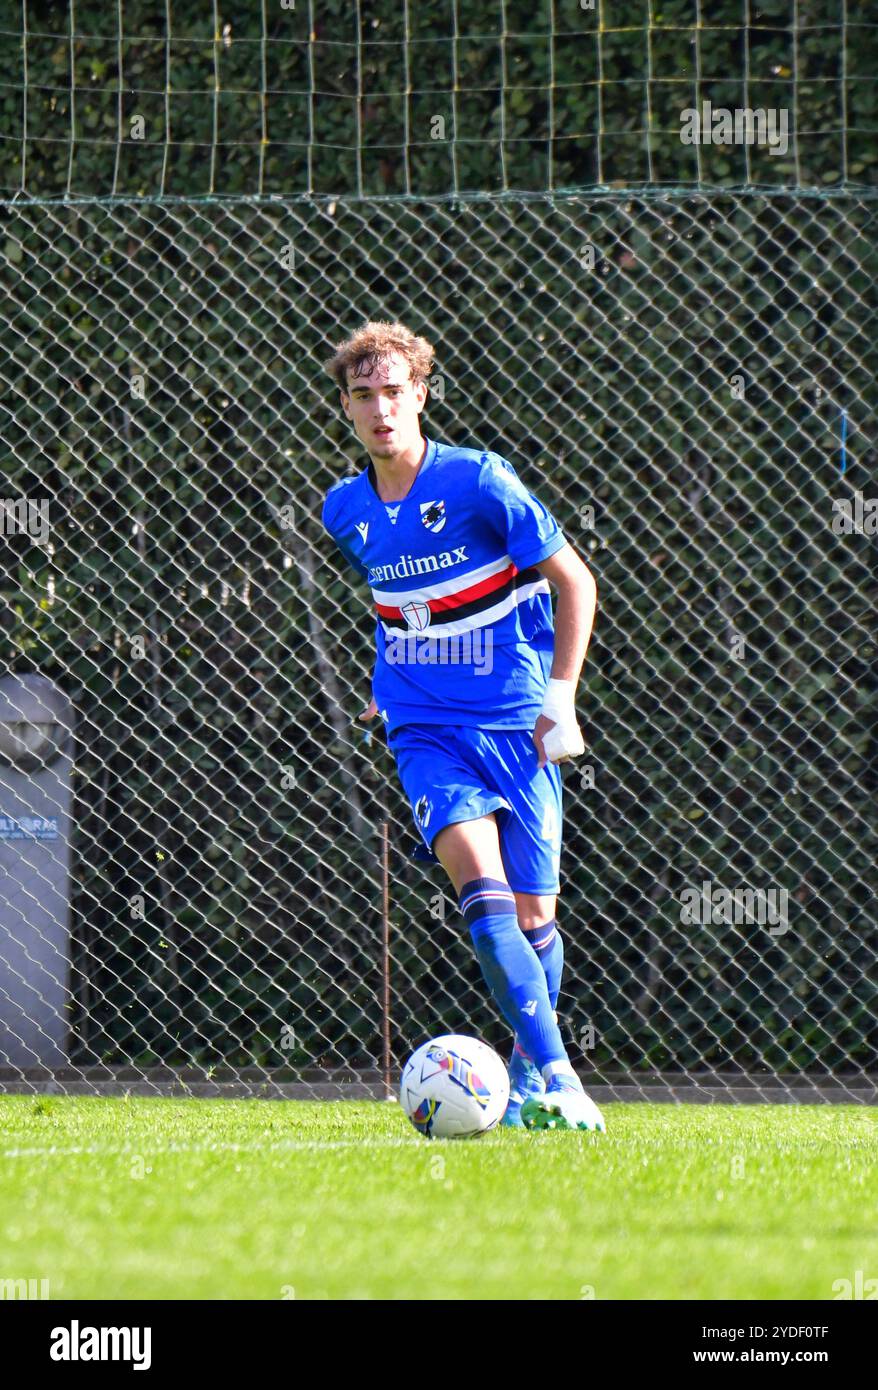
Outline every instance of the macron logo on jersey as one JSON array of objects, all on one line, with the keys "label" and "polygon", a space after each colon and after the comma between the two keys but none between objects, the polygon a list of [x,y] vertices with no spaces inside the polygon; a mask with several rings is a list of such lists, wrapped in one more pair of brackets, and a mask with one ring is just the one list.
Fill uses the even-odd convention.
[{"label": "macron logo on jersey", "polygon": [[369,522],[359,522],[355,524],[355,528],[359,534],[362,542],[365,544],[367,539]]},{"label": "macron logo on jersey", "polygon": [[465,545],[438,554],[418,557],[404,555],[394,564],[373,566],[368,573],[368,584],[373,585],[392,579],[405,578],[426,573],[434,572],[466,563],[469,559]]}]

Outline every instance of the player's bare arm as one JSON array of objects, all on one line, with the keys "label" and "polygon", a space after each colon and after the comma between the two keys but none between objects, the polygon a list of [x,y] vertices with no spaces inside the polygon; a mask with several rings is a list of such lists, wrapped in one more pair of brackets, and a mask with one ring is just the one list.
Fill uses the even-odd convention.
[{"label": "player's bare arm", "polygon": [[[594,576],[569,543],[535,568],[549,580],[556,592],[554,650],[550,680],[564,683],[569,690],[557,689],[573,701],[593,628],[597,596]],[[543,738],[557,723],[542,713],[536,723],[533,736],[539,759],[539,768],[543,767],[548,759]],[[572,746],[570,751],[551,759],[557,762],[567,761],[575,754]]]}]

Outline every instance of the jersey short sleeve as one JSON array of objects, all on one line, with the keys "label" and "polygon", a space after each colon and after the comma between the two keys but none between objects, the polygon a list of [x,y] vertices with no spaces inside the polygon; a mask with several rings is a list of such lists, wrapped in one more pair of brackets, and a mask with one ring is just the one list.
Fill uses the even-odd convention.
[{"label": "jersey short sleeve", "polygon": [[511,464],[497,454],[488,453],[480,470],[479,482],[480,504],[485,519],[504,541],[506,551],[520,572],[550,557],[567,543],[557,523],[545,507],[523,485]]},{"label": "jersey short sleeve", "polygon": [[344,485],[354,479],[343,479],[332,487],[325,498],[322,511],[322,524],[348,563],[363,580],[367,578],[367,569],[356,555],[344,534],[344,529],[340,519],[344,496]]}]

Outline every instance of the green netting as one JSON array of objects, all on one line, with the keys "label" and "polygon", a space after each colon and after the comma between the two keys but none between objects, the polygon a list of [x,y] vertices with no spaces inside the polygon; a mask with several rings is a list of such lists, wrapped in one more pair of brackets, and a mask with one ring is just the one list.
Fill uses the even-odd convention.
[{"label": "green netting", "polygon": [[[228,10],[220,3],[72,0],[66,5],[0,0],[0,86],[4,111],[0,148],[0,192],[37,197],[258,195],[419,196],[611,186],[698,185],[832,188],[875,184],[878,25],[868,0],[663,0],[627,0],[623,7],[604,0],[389,0],[254,0]],[[775,113],[788,129],[784,140],[715,141],[713,111]],[[703,113],[705,101],[712,108],[697,144],[683,144],[684,111]]]}]

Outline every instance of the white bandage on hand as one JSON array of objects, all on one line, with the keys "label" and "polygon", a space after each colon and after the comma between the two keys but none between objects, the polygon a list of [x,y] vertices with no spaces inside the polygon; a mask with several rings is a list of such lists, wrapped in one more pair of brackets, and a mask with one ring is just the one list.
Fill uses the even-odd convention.
[{"label": "white bandage on hand", "polygon": [[574,702],[576,682],[549,678],[540,715],[553,721],[553,727],[544,735],[543,744],[547,759],[555,764],[567,758],[580,756],[586,749],[577,721]]}]

